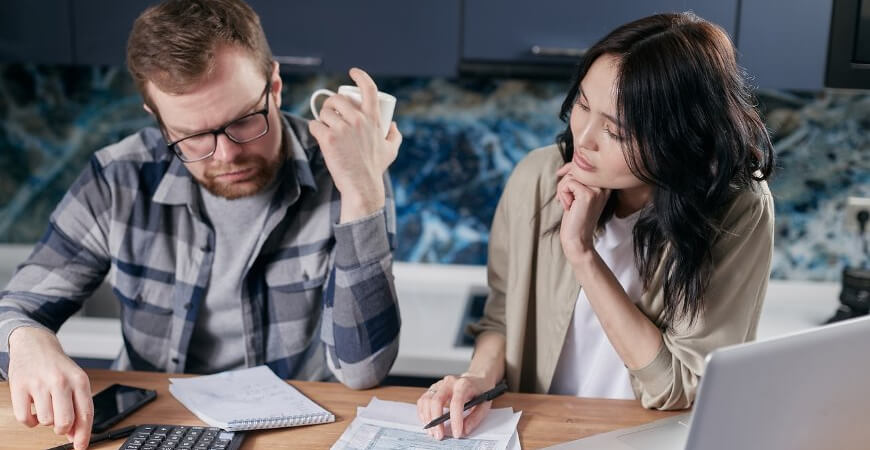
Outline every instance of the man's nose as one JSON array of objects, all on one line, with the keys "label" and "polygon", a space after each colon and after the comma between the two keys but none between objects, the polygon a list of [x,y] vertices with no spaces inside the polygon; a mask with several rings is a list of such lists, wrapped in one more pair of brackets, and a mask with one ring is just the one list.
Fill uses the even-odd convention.
[{"label": "man's nose", "polygon": [[241,145],[234,142],[223,133],[217,135],[215,152],[213,156],[214,159],[222,162],[231,163],[236,160],[243,150]]}]

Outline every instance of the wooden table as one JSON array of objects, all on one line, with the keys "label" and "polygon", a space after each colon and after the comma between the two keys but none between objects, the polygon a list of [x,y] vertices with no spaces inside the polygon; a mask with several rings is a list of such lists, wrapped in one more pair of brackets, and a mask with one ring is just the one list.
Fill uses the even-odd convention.
[{"label": "wooden table", "polygon": [[[522,394],[508,393],[495,400],[493,407],[510,407],[523,412],[518,427],[521,444],[524,449],[538,448],[620,428],[637,425],[670,416],[676,412],[649,411],[641,407],[639,401],[591,399],[535,394]],[[261,448],[276,449],[327,449],[334,443],[354,418],[356,406],[367,405],[372,396],[387,400],[415,403],[423,389],[410,387],[382,387],[361,391],[351,390],[338,383],[290,381],[292,385],[336,415],[336,423],[250,432],[243,443],[243,449]],[[153,389],[158,392],[157,398],[120,423],[116,427],[134,424],[154,423],[204,425],[168,393],[168,378],[175,375],[145,372],[118,372],[106,370],[87,370],[91,380],[92,390],[96,392],[115,382]],[[65,443],[66,438],[54,434],[51,428],[38,426],[30,430],[14,419],[7,382],[0,382],[0,446],[4,449],[23,449],[46,448]],[[118,440],[92,445],[92,449],[117,449],[123,441]]]}]

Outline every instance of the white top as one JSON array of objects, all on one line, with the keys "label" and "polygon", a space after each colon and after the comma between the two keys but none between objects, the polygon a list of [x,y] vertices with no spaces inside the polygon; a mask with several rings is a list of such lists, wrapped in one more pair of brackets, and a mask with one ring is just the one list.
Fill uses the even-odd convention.
[{"label": "white top", "polygon": [[[585,289],[581,289],[576,302],[572,321],[569,327],[549,392],[553,394],[619,399],[635,399],[630,382],[628,370],[610,342],[588,300]],[[643,291],[642,282],[635,265],[632,232],[640,211],[624,218],[613,217],[606,225],[604,231],[596,239],[594,248],[613,273],[631,300],[637,303]]]}]

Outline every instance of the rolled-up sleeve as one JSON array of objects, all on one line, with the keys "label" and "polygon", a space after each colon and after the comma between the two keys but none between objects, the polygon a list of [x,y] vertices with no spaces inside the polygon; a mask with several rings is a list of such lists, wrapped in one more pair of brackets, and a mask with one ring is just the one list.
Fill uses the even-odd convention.
[{"label": "rolled-up sleeve", "polygon": [[400,325],[400,318],[392,271],[392,253],[395,248],[395,212],[389,195],[386,207],[369,216],[347,223],[334,225],[335,241],[335,257],[324,294],[324,314],[322,323],[321,336],[326,345],[328,366],[339,381],[351,388],[362,389],[377,385],[386,377],[398,353]]},{"label": "rolled-up sleeve", "polygon": [[644,367],[631,371],[635,388],[644,407],[654,409],[684,409],[693,404],[705,366],[705,357],[716,348],[754,340],[768,282],[773,250],[774,222],[773,199],[763,184],[761,192],[746,192],[734,202],[723,220],[723,230],[713,247],[713,271],[705,296],[705,307],[701,314],[691,326],[678,323],[663,335],[663,345],[654,359]]}]

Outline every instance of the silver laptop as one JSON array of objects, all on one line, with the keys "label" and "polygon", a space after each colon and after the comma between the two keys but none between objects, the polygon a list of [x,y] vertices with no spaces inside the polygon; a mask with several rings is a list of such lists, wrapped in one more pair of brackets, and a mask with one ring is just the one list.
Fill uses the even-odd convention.
[{"label": "silver laptop", "polygon": [[714,450],[759,449],[773,450],[870,449],[870,347],[870,317],[863,317],[763,341],[722,348],[709,355],[692,414],[679,415],[640,426],[602,434],[550,447],[554,449],[637,450]]}]

